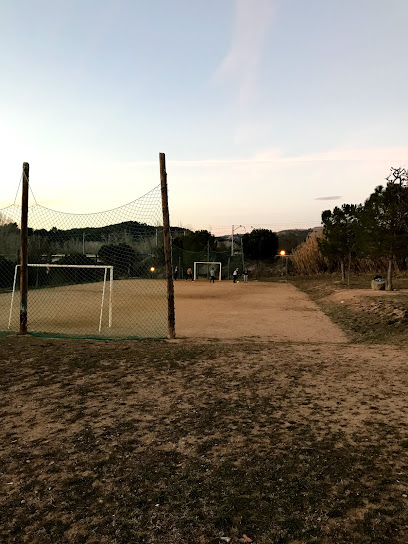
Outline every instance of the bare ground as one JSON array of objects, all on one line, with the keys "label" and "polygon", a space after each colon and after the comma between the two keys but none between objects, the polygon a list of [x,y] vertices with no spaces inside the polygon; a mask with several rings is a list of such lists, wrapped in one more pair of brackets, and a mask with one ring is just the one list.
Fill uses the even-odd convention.
[{"label": "bare ground", "polygon": [[335,325],[330,320],[309,297],[288,283],[253,282],[233,284],[232,282],[218,282],[211,284],[205,281],[187,282],[178,280],[175,284],[176,316],[176,332],[178,337],[201,338],[243,338],[247,337],[267,339],[275,341],[318,342],[347,342],[345,334]]},{"label": "bare ground", "polygon": [[[250,293],[263,316],[259,323],[269,320],[263,337],[248,326],[241,330],[239,323],[245,322],[247,305],[234,296],[243,285],[226,285],[231,294],[225,302],[223,321],[215,299],[205,312],[198,309],[207,303],[199,298],[209,284],[181,284],[176,290],[179,327],[186,337],[172,342],[117,342],[56,340],[25,337],[0,337],[0,497],[0,541],[8,543],[188,543],[218,544],[227,541],[236,544],[245,534],[259,544],[389,544],[406,544],[408,531],[408,371],[407,348],[388,345],[354,345],[340,340],[345,337],[330,323],[330,336],[304,336],[305,341],[290,341],[288,330],[296,337],[301,327],[321,329],[325,322],[316,306],[286,284],[268,291],[276,304],[274,312],[263,312],[263,301],[256,290],[241,292],[244,299]],[[216,336],[195,339],[188,331],[189,318],[182,321],[183,294],[190,290],[197,296],[193,322],[234,330],[239,338]],[[273,334],[280,321],[286,322],[286,337],[280,341]]]}]

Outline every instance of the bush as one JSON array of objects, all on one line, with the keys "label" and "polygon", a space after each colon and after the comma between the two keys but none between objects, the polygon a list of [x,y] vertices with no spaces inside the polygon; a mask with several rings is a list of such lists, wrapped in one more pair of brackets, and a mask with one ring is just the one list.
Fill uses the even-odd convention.
[{"label": "bush", "polygon": [[306,241],[297,248],[293,253],[292,261],[297,273],[304,275],[311,275],[325,272],[328,268],[328,262],[322,254],[320,250],[318,241],[320,237],[318,234],[314,233],[308,237]]}]

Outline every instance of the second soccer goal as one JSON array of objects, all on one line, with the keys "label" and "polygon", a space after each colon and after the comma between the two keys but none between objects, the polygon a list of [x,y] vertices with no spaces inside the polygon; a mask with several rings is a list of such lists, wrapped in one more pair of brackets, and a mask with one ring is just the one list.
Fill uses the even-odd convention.
[{"label": "second soccer goal", "polygon": [[210,276],[211,269],[215,270],[214,271],[215,278],[221,281],[222,266],[221,262],[194,262],[194,280],[201,279],[208,279]]}]

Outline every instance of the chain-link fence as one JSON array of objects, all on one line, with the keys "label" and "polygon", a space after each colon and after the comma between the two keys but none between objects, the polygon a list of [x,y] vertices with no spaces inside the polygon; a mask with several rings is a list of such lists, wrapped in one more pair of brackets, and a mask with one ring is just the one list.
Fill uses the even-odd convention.
[{"label": "chain-link fence", "polygon": [[[109,211],[89,214],[73,214],[58,212],[36,204],[28,209],[28,331],[33,334],[75,337],[134,338],[166,337],[168,329],[166,274],[163,244],[163,226],[161,196],[161,188],[158,186],[147,194],[131,203]],[[0,331],[19,331],[20,243],[20,229],[21,207],[14,205],[0,210]]]}]

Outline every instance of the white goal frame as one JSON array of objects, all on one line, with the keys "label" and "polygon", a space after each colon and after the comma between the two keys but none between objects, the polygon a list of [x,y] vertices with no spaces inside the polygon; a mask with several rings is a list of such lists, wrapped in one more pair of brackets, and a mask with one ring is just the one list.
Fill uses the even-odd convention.
[{"label": "white goal frame", "polygon": [[[105,297],[107,274],[108,269],[109,271],[109,327],[112,327],[112,305],[113,283],[113,266],[99,265],[83,265],[49,264],[27,264],[28,267],[48,268],[61,268],[104,269],[104,276],[102,294],[98,333],[101,333],[103,310]],[[10,330],[12,314],[16,282],[18,269],[21,265],[19,264],[15,266],[12,294],[9,317],[8,328]]]},{"label": "white goal frame", "polygon": [[222,263],[220,262],[194,262],[193,271],[194,269],[194,275],[193,277],[195,281],[196,279],[197,266],[198,264],[213,265],[219,265],[219,281],[221,281]]}]

